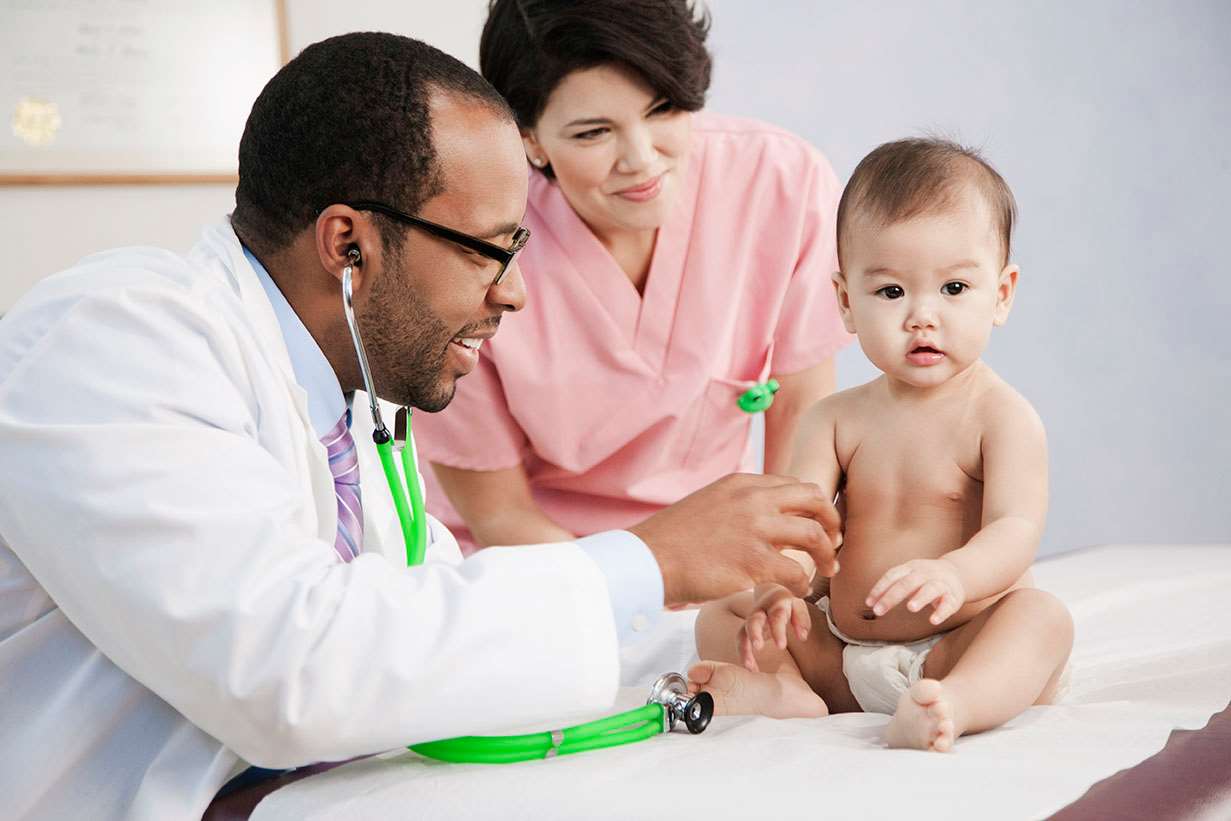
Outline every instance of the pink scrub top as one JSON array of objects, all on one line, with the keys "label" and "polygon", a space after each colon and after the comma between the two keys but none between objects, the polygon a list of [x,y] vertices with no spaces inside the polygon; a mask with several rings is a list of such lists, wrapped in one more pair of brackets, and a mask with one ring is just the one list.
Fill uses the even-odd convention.
[{"label": "pink scrub top", "polygon": [[[524,465],[534,500],[559,525],[579,535],[629,526],[725,474],[756,469],[748,435],[752,417],[736,405],[741,393],[771,375],[798,372],[827,360],[851,340],[839,318],[830,274],[836,270],[835,217],[841,186],[827,161],[803,139],[760,122],[697,114],[677,208],[660,227],[643,297],[551,180],[532,170],[525,223],[533,237],[518,259],[528,294],[524,310],[505,315],[498,335],[484,344],[476,370],[458,381],[453,402],[440,414],[415,413],[414,426],[420,458],[462,469],[485,471]],[[464,551],[474,550],[472,536],[429,470],[426,507],[452,529]]]}]

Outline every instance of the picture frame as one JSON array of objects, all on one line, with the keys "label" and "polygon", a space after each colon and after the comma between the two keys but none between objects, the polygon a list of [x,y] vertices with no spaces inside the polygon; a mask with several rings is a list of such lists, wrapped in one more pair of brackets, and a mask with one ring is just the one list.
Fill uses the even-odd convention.
[{"label": "picture frame", "polygon": [[0,63],[0,110],[7,126],[0,133],[0,185],[51,185],[228,183],[237,181],[238,145],[250,107],[265,84],[289,58],[285,0],[214,0],[210,3],[184,3],[172,0],[0,0]]}]

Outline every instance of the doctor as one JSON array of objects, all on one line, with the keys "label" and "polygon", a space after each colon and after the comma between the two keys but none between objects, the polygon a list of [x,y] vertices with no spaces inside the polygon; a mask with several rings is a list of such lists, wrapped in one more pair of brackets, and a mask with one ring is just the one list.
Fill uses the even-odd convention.
[{"label": "doctor", "polygon": [[[0,788],[6,817],[197,819],[219,787],[250,764],[280,768],[371,753],[426,739],[482,732],[608,707],[617,687],[618,641],[655,617],[664,603],[711,599],[771,578],[803,591],[804,573],[778,549],[799,546],[831,570],[836,513],[813,487],[771,477],[729,476],[629,529],[558,544],[488,551],[463,563],[448,531],[433,521],[427,564],[407,570],[389,496],[372,446],[357,362],[342,311],[340,273],[353,259],[356,309],[380,398],[434,412],[448,404],[457,379],[475,366],[477,348],[526,298],[517,265],[462,234],[508,249],[527,202],[523,149],[510,112],[494,90],[461,63],[417,41],[386,34],[351,34],[310,46],[271,80],[253,107],[241,144],[237,207],[230,221],[209,228],[187,257],[147,247],[100,253],[41,283],[0,323],[0,755]],[[26,248],[23,264],[37,264],[38,248]]]}]

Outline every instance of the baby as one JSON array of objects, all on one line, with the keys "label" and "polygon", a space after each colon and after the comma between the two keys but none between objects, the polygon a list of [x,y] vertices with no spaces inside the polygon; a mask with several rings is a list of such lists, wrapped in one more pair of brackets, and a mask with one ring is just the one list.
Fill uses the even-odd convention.
[{"label": "baby", "polygon": [[835,498],[844,519],[839,567],[825,596],[806,602],[773,584],[704,607],[697,621],[697,644],[703,661],[690,672],[691,688],[711,691],[721,712],[791,717],[860,710],[889,713],[888,746],[947,751],[959,736],[1000,726],[1030,706],[1054,701],[1064,682],[1073,634],[1071,618],[1060,600],[1033,587],[1030,569],[1044,525],[1047,502],[1047,458],[1044,428],[1030,404],[980,360],[992,328],[1006,322],[1020,270],[1008,261],[1015,202],[1003,178],[973,151],[942,140],[912,139],[882,145],[860,162],[842,196],[837,219],[839,270],[833,277],[843,321],[883,375],[868,384],[827,397],[807,412],[797,435],[791,472]]}]

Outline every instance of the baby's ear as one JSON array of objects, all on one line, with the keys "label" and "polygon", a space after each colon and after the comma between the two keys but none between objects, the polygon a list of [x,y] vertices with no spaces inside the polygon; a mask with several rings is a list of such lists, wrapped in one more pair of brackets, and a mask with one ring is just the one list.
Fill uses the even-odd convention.
[{"label": "baby's ear", "polygon": [[838,306],[841,318],[848,333],[856,334],[850,303],[845,274],[839,270],[833,273],[831,277],[835,289]]},{"label": "baby's ear", "polygon": [[994,325],[1001,326],[1006,322],[1013,303],[1016,287],[1020,272],[1020,268],[1015,264],[1008,264],[1002,271],[998,279],[996,298],[996,303],[994,311]]}]

